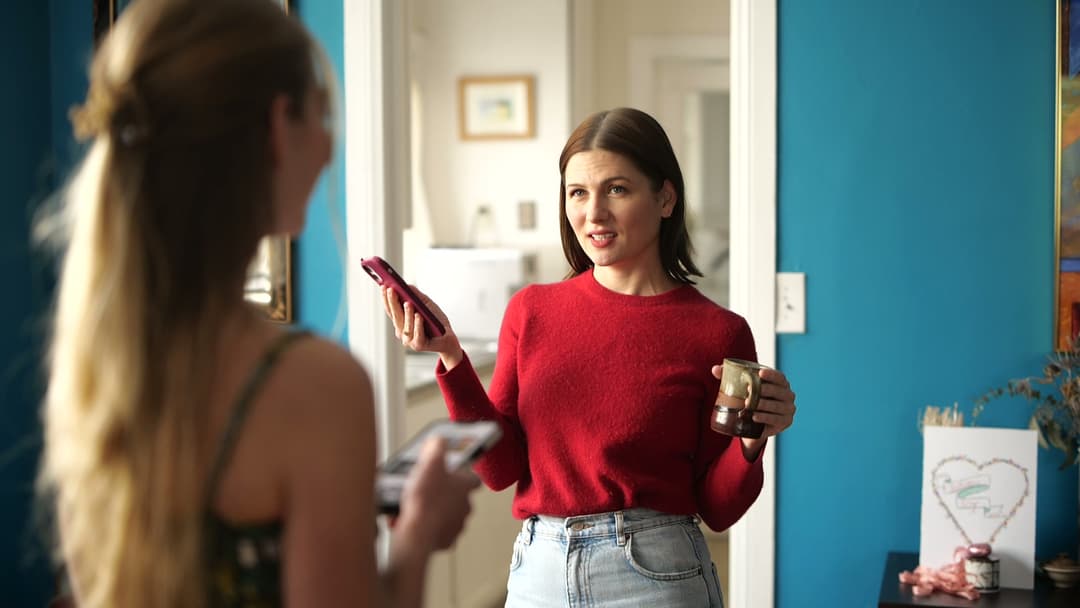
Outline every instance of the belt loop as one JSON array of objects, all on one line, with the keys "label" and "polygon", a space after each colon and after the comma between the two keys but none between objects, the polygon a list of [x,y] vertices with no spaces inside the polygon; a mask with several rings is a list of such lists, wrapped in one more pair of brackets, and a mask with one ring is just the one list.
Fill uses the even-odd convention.
[{"label": "belt loop", "polygon": [[532,542],[535,534],[535,526],[538,518],[534,515],[527,519],[525,523],[525,529],[526,533],[524,536],[524,544],[529,546]]},{"label": "belt loop", "polygon": [[624,514],[622,510],[614,512],[615,524],[615,529],[617,545],[621,547],[625,545],[629,535],[628,533],[624,532]]}]

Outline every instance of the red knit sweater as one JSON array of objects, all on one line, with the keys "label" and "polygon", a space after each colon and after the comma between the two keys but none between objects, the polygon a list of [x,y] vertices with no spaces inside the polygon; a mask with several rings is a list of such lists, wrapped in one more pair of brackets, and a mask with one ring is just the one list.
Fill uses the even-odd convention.
[{"label": "red knit sweater", "polygon": [[746,460],[739,440],[713,432],[708,424],[719,385],[710,368],[728,356],[756,360],[753,337],[744,318],[710,301],[689,284],[657,296],[630,296],[613,292],[598,284],[590,271],[560,283],[528,286],[513,296],[504,316],[493,379],[488,394],[467,359],[448,372],[440,363],[435,373],[454,420],[499,419],[505,436],[475,467],[485,484],[497,491],[516,483],[513,516],[523,519],[535,514],[565,517],[639,507],[675,514],[698,514],[714,531],[728,528],[744,514],[760,492],[763,476],[760,455],[753,463]]}]

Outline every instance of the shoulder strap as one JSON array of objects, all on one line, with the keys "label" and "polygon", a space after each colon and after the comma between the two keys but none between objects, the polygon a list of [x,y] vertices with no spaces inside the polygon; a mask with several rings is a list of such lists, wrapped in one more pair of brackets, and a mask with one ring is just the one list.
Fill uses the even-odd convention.
[{"label": "shoulder strap", "polygon": [[207,509],[211,506],[216,496],[220,479],[229,463],[232,452],[256,394],[283,353],[293,344],[301,338],[311,334],[307,331],[289,331],[277,338],[260,358],[239,395],[234,405],[217,450],[207,482],[205,495]]}]

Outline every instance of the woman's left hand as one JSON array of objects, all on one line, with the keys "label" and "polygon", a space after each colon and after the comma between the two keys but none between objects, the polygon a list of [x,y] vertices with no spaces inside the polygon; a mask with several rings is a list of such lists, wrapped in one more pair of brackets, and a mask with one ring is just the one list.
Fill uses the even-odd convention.
[{"label": "woman's left hand", "polygon": [[[755,456],[767,437],[778,435],[792,425],[796,410],[795,396],[786,377],[781,371],[769,368],[758,370],[761,381],[761,394],[756,408],[753,414],[753,421],[765,424],[765,429],[759,439],[742,438],[745,454]],[[717,365],[712,368],[713,375],[719,379],[722,374],[722,366]]]}]

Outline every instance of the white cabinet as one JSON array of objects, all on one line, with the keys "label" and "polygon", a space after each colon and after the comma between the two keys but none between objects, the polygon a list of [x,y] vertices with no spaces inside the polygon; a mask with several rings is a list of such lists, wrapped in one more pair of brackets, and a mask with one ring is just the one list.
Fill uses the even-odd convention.
[{"label": "white cabinet", "polygon": [[504,312],[511,296],[533,278],[527,275],[526,253],[515,249],[483,248],[429,248],[422,252],[416,275],[416,283],[420,290],[434,300],[452,321],[455,332],[461,339],[492,344],[497,340]]}]

